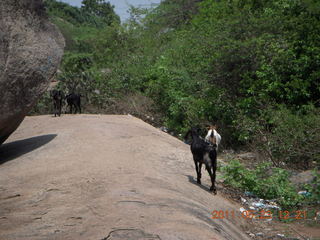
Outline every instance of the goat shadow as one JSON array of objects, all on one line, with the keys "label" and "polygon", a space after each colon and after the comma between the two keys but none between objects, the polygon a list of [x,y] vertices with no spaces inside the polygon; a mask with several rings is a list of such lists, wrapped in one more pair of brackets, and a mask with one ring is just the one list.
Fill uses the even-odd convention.
[{"label": "goat shadow", "polygon": [[31,152],[40,147],[48,143],[54,139],[57,135],[58,134],[49,134],[47,135],[43,135],[29,138],[12,142],[3,144],[0,148],[0,165],[8,161],[13,160],[18,157],[27,153]]},{"label": "goat shadow", "polygon": [[[207,187],[201,184],[201,185],[197,183],[197,182],[193,176],[189,175],[184,175],[187,177],[188,177],[189,182],[194,184],[206,191],[212,194],[212,191],[210,191],[210,187]],[[217,182],[216,185],[217,190],[219,190],[218,186],[217,188]]]},{"label": "goat shadow", "polygon": [[207,187],[201,184],[201,185],[197,183],[197,181],[193,178],[195,177],[188,175],[184,175],[188,177],[189,182],[194,184],[206,191],[210,193],[211,193],[210,189]]}]

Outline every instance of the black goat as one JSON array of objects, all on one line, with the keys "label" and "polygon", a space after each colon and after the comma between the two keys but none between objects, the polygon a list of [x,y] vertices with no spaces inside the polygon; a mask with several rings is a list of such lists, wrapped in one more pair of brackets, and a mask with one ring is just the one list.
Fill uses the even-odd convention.
[{"label": "black goat", "polygon": [[50,93],[50,95],[53,101],[54,113],[55,118],[57,114],[59,116],[61,115],[61,111],[63,102],[64,95],[62,91],[60,90],[51,90]]},{"label": "black goat", "polygon": [[68,105],[70,108],[70,114],[72,114],[72,111],[73,105],[75,110],[74,113],[77,113],[77,110],[81,115],[81,95],[79,94],[71,93],[66,96],[66,100]]},{"label": "black goat", "polygon": [[191,147],[191,151],[193,155],[193,158],[195,165],[197,176],[197,183],[201,185],[201,170],[202,164],[205,164],[207,170],[209,174],[211,179],[212,185],[209,190],[216,194],[215,180],[216,176],[217,162],[217,155],[216,146],[213,145],[206,142],[200,137],[198,132],[200,131],[195,128],[192,128],[192,129],[188,131],[185,137],[186,140],[190,134],[192,138]]}]

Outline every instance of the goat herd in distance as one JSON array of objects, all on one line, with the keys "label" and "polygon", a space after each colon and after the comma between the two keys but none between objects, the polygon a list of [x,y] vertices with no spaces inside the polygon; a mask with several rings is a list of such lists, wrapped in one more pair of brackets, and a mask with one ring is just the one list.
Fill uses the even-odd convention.
[{"label": "goat herd in distance", "polygon": [[[204,140],[200,135],[200,128],[193,128],[188,131],[185,137],[186,141],[190,135],[192,140],[190,146],[193,157],[194,162],[197,176],[197,183],[201,185],[201,172],[202,164],[204,164],[210,176],[212,185],[209,190],[216,194],[216,189],[215,184],[217,164],[217,153],[218,147],[221,141],[221,137],[217,130],[217,125],[212,125],[208,127],[208,132]],[[62,107],[65,101],[66,101],[69,108],[70,115],[71,113],[72,115],[74,107],[74,113],[81,112],[81,94],[71,93],[65,96],[62,90],[51,90],[50,95],[53,101],[54,113],[55,117],[61,115]]]},{"label": "goat herd in distance", "polygon": [[55,118],[57,115],[60,116],[64,102],[66,101],[68,106],[69,106],[69,113],[72,114],[73,112],[73,107],[74,109],[74,113],[78,113],[77,112],[81,113],[81,94],[71,93],[65,96],[64,95],[63,91],[59,90],[51,90],[50,93],[50,95],[53,101],[54,114]]}]

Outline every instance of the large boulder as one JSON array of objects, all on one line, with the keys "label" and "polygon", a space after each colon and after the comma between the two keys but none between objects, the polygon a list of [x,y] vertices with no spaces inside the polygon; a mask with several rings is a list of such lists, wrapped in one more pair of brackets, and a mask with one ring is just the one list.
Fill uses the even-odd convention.
[{"label": "large boulder", "polygon": [[49,22],[43,5],[42,0],[1,0],[0,3],[0,101],[0,144],[2,144],[19,125],[30,110],[44,92],[48,86],[57,69],[63,54],[64,40],[61,34],[55,26]]}]

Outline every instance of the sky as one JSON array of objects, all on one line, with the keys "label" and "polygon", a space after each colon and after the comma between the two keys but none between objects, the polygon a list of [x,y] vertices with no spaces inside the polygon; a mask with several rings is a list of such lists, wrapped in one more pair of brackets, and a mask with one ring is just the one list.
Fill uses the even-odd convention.
[{"label": "sky", "polygon": [[[136,7],[150,7],[153,5],[151,4],[156,4],[160,3],[161,0],[109,0],[110,3],[115,6],[115,11],[120,17],[122,22],[124,22],[128,17],[129,19],[129,13],[127,13],[128,8],[129,10],[129,5],[132,5]],[[68,3],[71,5],[80,7],[81,5],[82,0],[60,0],[60,1]]]}]

